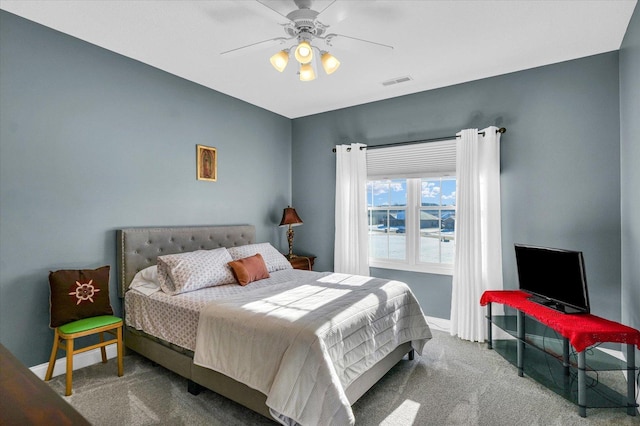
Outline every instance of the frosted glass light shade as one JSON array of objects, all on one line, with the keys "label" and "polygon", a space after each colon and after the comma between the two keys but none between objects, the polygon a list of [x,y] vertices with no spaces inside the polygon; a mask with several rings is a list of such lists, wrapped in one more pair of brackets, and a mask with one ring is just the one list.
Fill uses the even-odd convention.
[{"label": "frosted glass light shade", "polygon": [[315,79],[316,77],[315,72],[311,64],[302,64],[300,67],[300,80],[303,81],[311,81]]},{"label": "frosted glass light shade", "polygon": [[340,65],[340,61],[328,52],[324,52],[321,57],[321,60],[323,68],[327,74],[331,74],[338,69]]},{"label": "frosted glass light shade", "polygon": [[283,72],[287,65],[289,60],[289,54],[287,50],[283,50],[271,56],[270,61],[273,67],[280,72]]},{"label": "frosted glass light shade", "polygon": [[316,73],[311,65],[312,64],[302,64],[304,65],[300,65],[300,81],[308,81],[315,80],[316,76]]},{"label": "frosted glass light shade", "polygon": [[297,61],[302,64],[306,64],[310,63],[313,58],[313,51],[311,46],[309,42],[305,41],[301,41],[296,48],[294,53]]}]

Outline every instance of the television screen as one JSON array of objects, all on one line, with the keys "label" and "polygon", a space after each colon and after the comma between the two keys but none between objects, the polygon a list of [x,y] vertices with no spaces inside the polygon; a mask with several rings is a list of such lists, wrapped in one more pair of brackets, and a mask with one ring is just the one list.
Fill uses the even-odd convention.
[{"label": "television screen", "polygon": [[569,250],[516,244],[515,249],[519,283],[520,289],[532,295],[532,301],[566,313],[589,313],[590,311],[584,263],[582,252]]}]

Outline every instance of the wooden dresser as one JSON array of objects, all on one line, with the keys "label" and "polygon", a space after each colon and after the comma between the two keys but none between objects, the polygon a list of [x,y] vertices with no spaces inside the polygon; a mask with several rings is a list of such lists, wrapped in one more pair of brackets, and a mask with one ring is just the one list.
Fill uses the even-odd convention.
[{"label": "wooden dresser", "polygon": [[58,394],[24,365],[0,343],[0,425],[91,425],[87,420]]}]

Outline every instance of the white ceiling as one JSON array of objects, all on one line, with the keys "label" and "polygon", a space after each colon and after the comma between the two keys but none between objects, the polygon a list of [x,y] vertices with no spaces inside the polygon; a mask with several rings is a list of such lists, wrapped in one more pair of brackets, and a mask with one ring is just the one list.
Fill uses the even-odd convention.
[{"label": "white ceiling", "polygon": [[[296,7],[292,0],[264,0],[270,8],[254,0],[171,1],[167,0],[0,0],[0,8],[31,20],[289,118],[295,118],[591,55],[619,49],[637,0],[460,1],[344,0],[315,0],[311,9],[324,10],[317,19],[331,27],[326,31],[394,46],[393,50],[346,38],[336,38],[328,50],[341,60],[342,66],[330,76],[319,70],[317,80],[300,82],[292,60],[284,73],[277,72],[269,63],[269,56],[288,45],[271,42],[223,55],[224,51],[285,35],[282,25],[288,21],[283,16]],[[413,78],[409,82],[387,86],[381,82],[405,76]]]}]

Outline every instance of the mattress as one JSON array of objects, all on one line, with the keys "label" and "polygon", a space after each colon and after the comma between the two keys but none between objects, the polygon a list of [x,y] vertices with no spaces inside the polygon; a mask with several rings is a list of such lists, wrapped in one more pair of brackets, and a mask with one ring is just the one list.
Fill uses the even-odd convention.
[{"label": "mattress", "polygon": [[169,295],[161,291],[146,295],[134,289],[128,290],[125,294],[125,322],[127,326],[134,328],[152,336],[191,351],[195,351],[198,324],[200,312],[213,300],[224,299],[238,295],[245,294],[276,284],[312,277],[321,278],[329,273],[323,272],[317,272],[292,269],[272,272],[269,278],[253,282],[246,286],[233,284],[211,287],[191,292],[174,295]]}]

